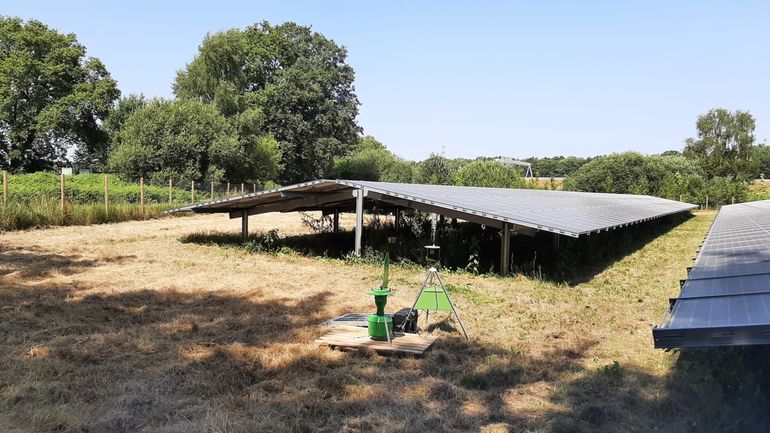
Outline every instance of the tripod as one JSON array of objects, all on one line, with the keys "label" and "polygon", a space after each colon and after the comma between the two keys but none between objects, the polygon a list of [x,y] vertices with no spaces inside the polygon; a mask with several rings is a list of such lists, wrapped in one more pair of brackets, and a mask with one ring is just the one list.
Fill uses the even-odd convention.
[{"label": "tripod", "polygon": [[[407,316],[409,318],[413,310],[426,310],[426,324],[428,323],[429,311],[451,311],[457,320],[466,339],[469,339],[463,324],[454,306],[449,297],[445,287],[435,267],[431,267],[427,272],[424,282],[418,294],[416,299]],[[402,325],[402,332],[405,328],[406,320]]]}]

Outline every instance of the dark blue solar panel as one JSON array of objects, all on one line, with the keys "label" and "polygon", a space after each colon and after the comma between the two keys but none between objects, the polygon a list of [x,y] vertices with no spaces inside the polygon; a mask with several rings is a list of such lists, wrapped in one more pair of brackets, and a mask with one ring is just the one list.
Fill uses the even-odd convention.
[{"label": "dark blue solar panel", "polygon": [[679,297],[673,300],[667,319],[663,325],[653,330],[655,346],[661,348],[761,344],[770,344],[770,200],[723,206],[708,233],[696,257],[687,279],[682,285]]}]

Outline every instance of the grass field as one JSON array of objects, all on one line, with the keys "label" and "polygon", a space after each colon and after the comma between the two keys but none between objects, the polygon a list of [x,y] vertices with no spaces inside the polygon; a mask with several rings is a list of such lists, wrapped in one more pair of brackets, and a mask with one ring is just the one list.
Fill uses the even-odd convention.
[{"label": "grass field", "polygon": [[[364,353],[342,353],[316,347],[312,341],[325,331],[315,324],[344,312],[373,310],[372,300],[364,292],[378,283],[379,267],[290,254],[250,254],[242,250],[179,241],[190,234],[210,230],[238,232],[240,222],[221,216],[199,216],[82,227],[66,227],[0,234],[0,431],[5,432],[338,432],[528,431],[533,432],[767,431],[770,426],[770,351],[762,349],[665,352],[652,349],[651,327],[660,321],[714,215],[702,212],[639,248],[587,273],[584,283],[570,286],[520,276],[508,278],[452,273],[444,276],[472,338],[468,343],[443,326],[436,346],[423,359],[383,357]],[[389,299],[389,311],[411,304],[424,273],[415,267],[391,267],[391,286],[399,291]],[[256,231],[279,227],[283,235],[304,233],[297,214],[254,216],[250,227]]]}]

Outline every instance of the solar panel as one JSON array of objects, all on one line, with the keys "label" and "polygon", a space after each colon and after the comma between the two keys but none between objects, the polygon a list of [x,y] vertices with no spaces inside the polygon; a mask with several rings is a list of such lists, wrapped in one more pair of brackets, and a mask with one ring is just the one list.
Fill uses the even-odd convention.
[{"label": "solar panel", "polygon": [[641,195],[594,193],[546,190],[495,188],[393,183],[343,180],[319,180],[233,198],[177,209],[198,212],[235,212],[246,209],[270,211],[321,210],[340,206],[346,202],[352,204],[352,190],[362,190],[369,201],[384,205],[408,207],[446,214],[471,221],[494,224],[507,223],[574,237],[628,225],[695,208],[695,205],[660,198]]},{"label": "solar panel", "polygon": [[763,344],[770,344],[770,200],[726,206],[722,208],[707,235],[682,286],[678,298],[671,300],[671,307],[663,325],[652,330],[655,347],[662,348]]}]

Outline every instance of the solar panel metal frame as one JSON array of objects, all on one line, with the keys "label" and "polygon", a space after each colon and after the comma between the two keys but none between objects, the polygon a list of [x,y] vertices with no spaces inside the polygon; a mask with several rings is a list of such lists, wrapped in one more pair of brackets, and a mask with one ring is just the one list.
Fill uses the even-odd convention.
[{"label": "solar panel metal frame", "polygon": [[721,209],[700,248],[688,273],[687,279],[682,281],[679,296],[669,301],[670,308],[662,325],[653,329],[654,347],[661,348],[705,347],[770,344],[770,200],[725,206]]},{"label": "solar panel metal frame", "polygon": [[361,190],[369,201],[384,205],[413,208],[498,227],[506,223],[573,237],[614,229],[693,209],[697,205],[642,195],[598,193],[525,189],[494,188],[392,183],[366,181],[322,179],[255,193],[178,208],[168,212],[190,211],[202,213],[227,212],[233,218],[241,217],[244,209],[256,214],[266,211],[322,210],[353,202],[353,191]]}]

